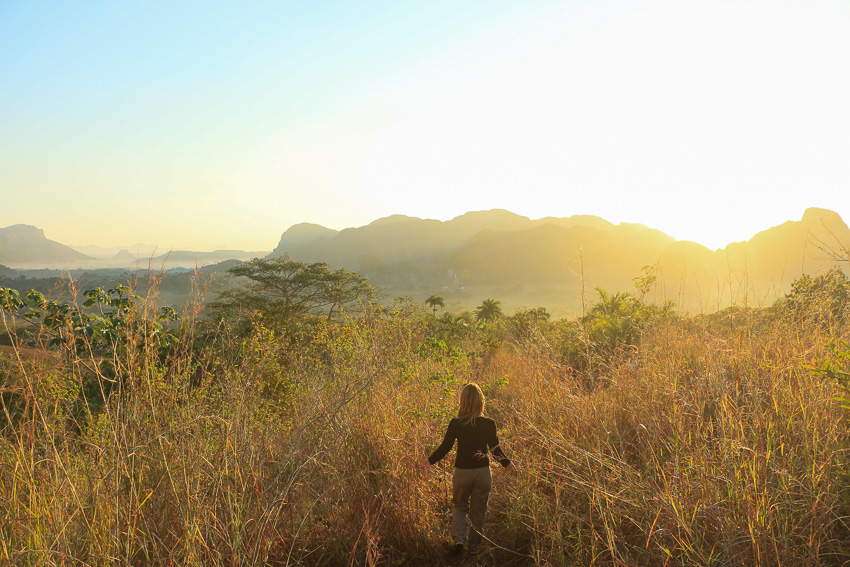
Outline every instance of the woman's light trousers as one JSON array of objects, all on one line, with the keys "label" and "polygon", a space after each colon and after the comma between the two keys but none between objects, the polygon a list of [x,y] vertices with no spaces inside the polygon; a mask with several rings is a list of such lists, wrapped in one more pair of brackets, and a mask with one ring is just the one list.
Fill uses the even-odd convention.
[{"label": "woman's light trousers", "polygon": [[[490,468],[488,466],[474,469],[455,469],[453,476],[453,536],[455,544],[468,542],[468,547],[472,549],[480,545],[486,511],[492,483]],[[467,519],[467,513],[472,528],[468,530]]]}]

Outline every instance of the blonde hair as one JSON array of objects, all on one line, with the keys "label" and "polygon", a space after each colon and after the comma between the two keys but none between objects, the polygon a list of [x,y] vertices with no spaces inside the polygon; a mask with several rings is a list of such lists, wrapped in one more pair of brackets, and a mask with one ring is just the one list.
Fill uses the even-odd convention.
[{"label": "blonde hair", "polygon": [[461,419],[463,423],[474,423],[474,420],[483,413],[485,398],[481,388],[475,383],[468,383],[462,389],[460,395],[459,407],[457,417]]}]

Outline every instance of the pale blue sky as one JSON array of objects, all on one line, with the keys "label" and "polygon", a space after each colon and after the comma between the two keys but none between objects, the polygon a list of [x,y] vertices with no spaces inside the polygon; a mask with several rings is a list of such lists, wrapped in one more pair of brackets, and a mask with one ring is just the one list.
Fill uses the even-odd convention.
[{"label": "pale blue sky", "polygon": [[396,213],[446,220],[469,210],[504,208],[532,217],[596,214],[614,222],[639,222],[715,248],[801,215],[808,206],[832,208],[850,222],[850,3],[842,1],[711,1],[461,2],[31,2],[2,0],[0,12],[0,227],[23,222],[44,228],[48,237],[70,244],[118,245],[145,242],[166,248],[215,248],[272,249],[284,229],[297,222],[313,222],[341,230]]}]

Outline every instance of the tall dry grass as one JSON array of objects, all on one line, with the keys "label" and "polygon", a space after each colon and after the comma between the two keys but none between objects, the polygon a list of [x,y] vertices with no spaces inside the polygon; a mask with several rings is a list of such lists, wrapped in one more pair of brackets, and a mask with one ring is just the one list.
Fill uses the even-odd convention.
[{"label": "tall dry grass", "polygon": [[[365,317],[310,326],[296,340],[276,335],[257,321],[252,334],[240,338],[221,326],[201,334],[197,304],[188,307],[179,341],[164,354],[140,326],[127,341],[134,346],[114,358],[115,377],[104,371],[103,357],[90,350],[55,358],[27,358],[20,347],[2,359],[5,417],[0,443],[0,562],[16,565],[444,565],[450,518],[450,461],[424,471],[417,464],[438,442],[455,407],[457,387],[470,379],[482,383],[488,398],[487,412],[498,420],[503,446],[521,469],[516,475],[496,470],[482,565],[843,565],[850,554],[850,512],[846,478],[848,422],[834,398],[836,388],[806,368],[827,354],[824,345],[842,331],[800,327],[796,322],[735,320],[727,325],[702,319],[672,321],[644,333],[638,366],[615,360],[591,383],[567,371],[549,340],[540,334],[498,345],[471,335],[454,341],[437,339],[425,310],[403,303]],[[92,385],[111,391],[105,406],[93,409],[79,401]],[[157,310],[153,295],[132,315],[144,320]]]},{"label": "tall dry grass", "polygon": [[538,564],[571,565],[608,564],[633,565],[842,565],[850,561],[850,512],[846,477],[848,430],[846,417],[834,399],[836,387],[806,369],[813,360],[826,355],[822,346],[834,336],[811,329],[803,331],[780,322],[756,334],[749,326],[727,329],[702,328],[684,324],[668,324],[643,337],[642,363],[636,370],[623,365],[611,369],[609,387],[590,392],[550,371],[528,372],[540,368],[538,355],[506,356],[501,366],[511,377],[511,392],[498,400],[499,414],[521,462],[527,462],[527,472],[505,489],[512,493],[504,512],[519,534],[525,527],[530,553]]}]

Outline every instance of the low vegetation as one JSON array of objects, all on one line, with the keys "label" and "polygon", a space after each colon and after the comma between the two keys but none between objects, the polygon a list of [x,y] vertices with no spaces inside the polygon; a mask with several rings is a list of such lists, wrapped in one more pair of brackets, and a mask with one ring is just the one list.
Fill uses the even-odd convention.
[{"label": "low vegetation", "polygon": [[368,283],[355,274],[281,259],[276,265],[242,265],[242,283],[206,312],[200,296],[180,310],[159,308],[154,276],[144,298],[128,287],[87,290],[68,302],[0,288],[4,349],[0,355],[0,563],[24,565],[444,565],[449,541],[451,459],[427,471],[417,465],[438,442],[463,382],[477,381],[488,396],[487,411],[500,425],[501,444],[521,469],[516,475],[495,470],[485,552],[476,561],[486,565],[843,565],[850,554],[850,479],[848,475],[850,372],[848,280],[840,270],[800,279],[786,297],[763,309],[735,307],[707,315],[683,316],[671,305],[652,305],[643,300],[653,282],[647,271],[632,291],[599,291],[581,318],[553,320],[542,307],[503,314],[496,299],[487,299],[475,313],[437,313],[438,296],[427,304],[400,299],[390,306],[374,304]]}]

